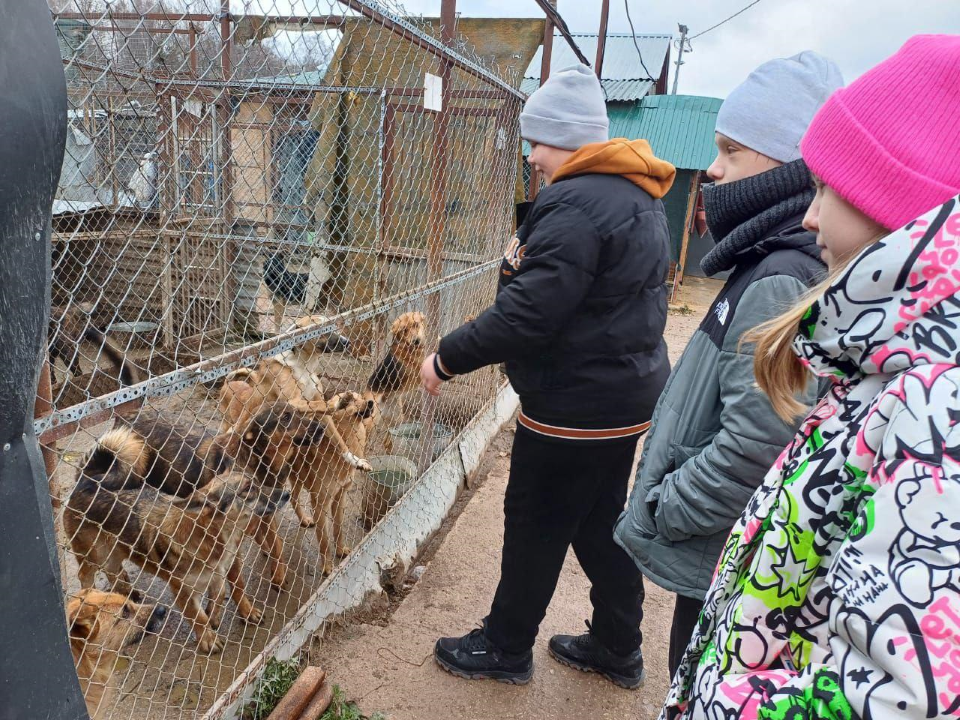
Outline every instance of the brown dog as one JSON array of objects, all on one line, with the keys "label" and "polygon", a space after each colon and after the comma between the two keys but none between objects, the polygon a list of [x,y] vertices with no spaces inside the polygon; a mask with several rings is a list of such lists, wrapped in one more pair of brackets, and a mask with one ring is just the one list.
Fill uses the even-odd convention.
[{"label": "brown dog", "polygon": [[[241,618],[249,622],[259,622],[262,613],[247,599],[237,556],[241,531],[258,526],[289,498],[282,485],[295,449],[319,442],[324,433],[324,424],[284,406],[259,412],[244,432],[225,440],[225,453],[237,460],[233,470],[218,475],[182,499],[149,486],[150,470],[144,439],[130,428],[116,428],[105,435],[87,461],[64,511],[64,525],[79,565],[80,582],[85,587],[93,587],[97,570],[105,571],[117,590],[129,594],[132,589],[121,564],[126,559],[170,584],[177,605],[192,624],[201,651],[216,651],[223,646],[213,629],[219,624],[227,582]],[[204,592],[210,596],[206,610],[200,604]]]},{"label": "brown dog", "polygon": [[123,595],[86,588],[68,600],[66,614],[71,649],[88,712],[93,720],[98,720],[106,715],[110,707],[110,699],[116,688],[111,681],[121,650],[140,641],[145,633],[158,633],[166,614],[166,608],[159,605],[138,604]]},{"label": "brown dog", "polygon": [[[323,396],[323,387],[319,374],[322,369],[320,362],[322,355],[345,350],[349,345],[349,341],[335,332],[308,341],[292,349],[261,361],[255,370],[241,369],[229,374],[220,392],[219,408],[224,419],[223,429],[243,421],[263,407],[269,407],[279,402],[286,402],[301,410],[324,412],[326,408]],[[369,470],[369,463],[355,455],[343,441],[335,424],[324,418],[327,435],[343,455],[344,460],[356,469]],[[312,527],[315,522],[308,510],[304,509],[296,492],[293,497],[293,507],[303,527]],[[301,329],[328,322],[327,317],[316,315],[299,318],[294,326]]]},{"label": "brown dog", "polygon": [[[333,444],[325,439],[296,456],[290,471],[290,480],[295,495],[305,490],[309,493],[316,520],[316,532],[322,564],[322,574],[330,574],[334,568],[336,559],[350,552],[343,531],[343,519],[346,495],[353,482],[355,468],[346,462]],[[329,403],[334,421],[340,429],[341,435],[353,452],[364,454],[369,430],[374,420],[376,403],[372,396],[347,392],[333,397]],[[333,523],[331,534],[328,519]],[[335,551],[330,549],[335,544]]]}]

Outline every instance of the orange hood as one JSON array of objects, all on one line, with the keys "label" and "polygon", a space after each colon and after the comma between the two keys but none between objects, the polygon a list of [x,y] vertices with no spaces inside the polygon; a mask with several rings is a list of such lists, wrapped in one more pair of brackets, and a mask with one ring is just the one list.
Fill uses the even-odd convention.
[{"label": "orange hood", "polygon": [[662,198],[672,186],[676,173],[675,166],[656,157],[647,141],[642,139],[630,140],[623,138],[615,138],[602,143],[594,143],[582,146],[558,169],[552,178],[552,182],[571,176],[593,173],[621,175],[640,187],[656,199]]}]

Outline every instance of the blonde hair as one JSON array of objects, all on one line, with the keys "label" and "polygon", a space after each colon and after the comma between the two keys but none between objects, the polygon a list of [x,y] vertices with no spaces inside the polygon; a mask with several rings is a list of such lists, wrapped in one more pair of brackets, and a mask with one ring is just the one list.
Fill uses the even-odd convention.
[{"label": "blonde hair", "polygon": [[808,409],[797,398],[806,389],[810,374],[793,350],[793,342],[798,333],[799,324],[809,311],[812,304],[821,298],[826,290],[842,272],[841,268],[832,273],[824,280],[806,293],[792,306],[782,314],[745,333],[741,339],[740,343],[754,343],[754,374],[758,386],[768,397],[775,413],[789,424]]},{"label": "blonde hair", "polygon": [[866,247],[882,239],[890,232],[882,228],[875,236],[862,246],[841,259],[826,278],[799,298],[795,304],[782,314],[744,333],[740,341],[741,346],[745,343],[754,343],[754,374],[758,386],[767,395],[776,414],[787,423],[793,422],[809,409],[797,399],[806,388],[811,374],[793,350],[793,342],[799,332],[799,326],[813,304],[821,299],[827,290],[845,271],[848,264]]}]

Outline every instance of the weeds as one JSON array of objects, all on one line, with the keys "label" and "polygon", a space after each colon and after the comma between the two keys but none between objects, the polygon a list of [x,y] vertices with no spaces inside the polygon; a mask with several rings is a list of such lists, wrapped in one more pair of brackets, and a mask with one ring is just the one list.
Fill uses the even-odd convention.
[{"label": "weeds", "polygon": [[270,659],[257,685],[252,699],[242,710],[242,720],[265,720],[289,690],[300,674],[300,664],[298,660],[279,661],[275,659]]},{"label": "weeds", "polygon": [[381,713],[377,712],[368,717],[363,715],[359,708],[355,703],[347,701],[345,694],[339,686],[335,685],[333,689],[333,699],[329,708],[321,717],[320,720],[386,720],[385,716]]}]

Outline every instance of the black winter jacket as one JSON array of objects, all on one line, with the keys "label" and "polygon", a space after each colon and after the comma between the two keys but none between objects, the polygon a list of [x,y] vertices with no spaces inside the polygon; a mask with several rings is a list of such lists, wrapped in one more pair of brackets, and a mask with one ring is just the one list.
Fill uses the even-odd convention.
[{"label": "black winter jacket", "polygon": [[603,439],[630,434],[626,429],[648,423],[670,370],[663,334],[667,310],[666,280],[669,266],[669,235],[662,203],[626,178],[617,175],[587,174],[562,179],[544,189],[530,208],[520,208],[519,227],[503,258],[496,302],[476,319],[442,338],[438,351],[443,366],[453,374],[464,374],[486,365],[505,362],[508,377],[521,399],[523,424],[555,436],[553,429],[591,430],[595,432],[558,433],[576,439]]}]

